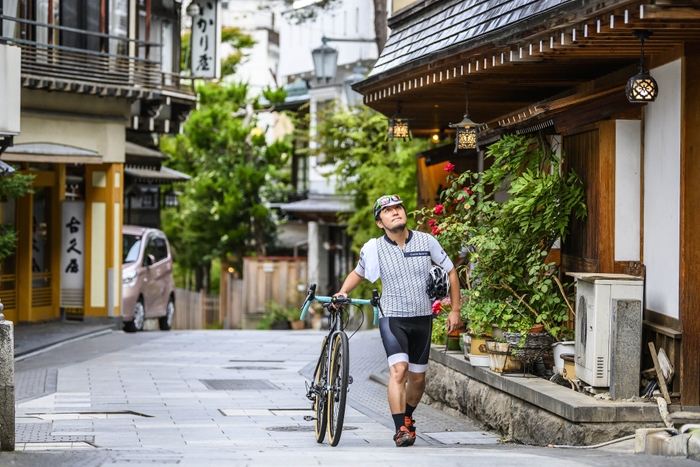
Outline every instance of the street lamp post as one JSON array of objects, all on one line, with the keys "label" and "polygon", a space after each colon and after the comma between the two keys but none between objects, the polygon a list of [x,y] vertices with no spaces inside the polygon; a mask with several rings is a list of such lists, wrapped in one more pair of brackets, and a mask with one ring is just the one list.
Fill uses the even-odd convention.
[{"label": "street lamp post", "polygon": [[[335,79],[337,72],[338,51],[326,44],[330,42],[374,43],[376,39],[354,38],[331,38],[324,36],[322,38],[322,45],[312,51],[312,56],[315,74],[317,81],[327,83]],[[363,67],[356,66],[353,70],[353,74],[349,76],[344,80],[343,85],[349,106],[355,105],[361,102],[362,96],[351,88],[352,84],[365,78],[367,70]]]}]

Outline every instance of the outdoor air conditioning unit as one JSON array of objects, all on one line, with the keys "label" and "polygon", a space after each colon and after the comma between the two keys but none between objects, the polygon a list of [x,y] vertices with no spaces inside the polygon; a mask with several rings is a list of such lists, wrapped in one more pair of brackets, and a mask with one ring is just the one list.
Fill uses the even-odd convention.
[{"label": "outdoor air conditioning unit", "polygon": [[[575,373],[576,377],[594,387],[610,387],[610,375],[611,350],[613,346],[611,341],[613,322],[613,300],[636,300],[643,301],[643,278],[620,274],[572,273],[566,274],[576,278],[575,359]],[[641,314],[638,319],[641,323]]]}]

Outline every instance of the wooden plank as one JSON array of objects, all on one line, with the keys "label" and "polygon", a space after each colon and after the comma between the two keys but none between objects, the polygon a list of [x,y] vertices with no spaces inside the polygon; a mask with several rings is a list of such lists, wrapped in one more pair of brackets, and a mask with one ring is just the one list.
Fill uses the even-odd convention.
[{"label": "wooden plank", "polygon": [[663,374],[660,366],[654,344],[653,342],[649,342],[648,344],[651,354],[651,355],[657,375],[657,380],[662,391],[664,398],[669,405],[671,402],[670,395],[669,395],[665,379],[663,378]]},{"label": "wooden plank", "polygon": [[594,189],[598,190],[599,201],[598,208],[598,230],[597,234],[599,255],[598,260],[599,265],[598,272],[605,273],[614,273],[614,267],[615,191],[615,165],[616,143],[616,121],[611,121],[600,122],[599,139],[599,146],[598,183]]},{"label": "wooden plank", "polygon": [[688,43],[686,47],[686,57],[682,60],[681,95],[681,156],[680,257],[680,319],[683,331],[683,338],[681,344],[681,360],[680,373],[682,405],[700,405],[700,327],[700,291],[698,287],[700,279],[700,194],[697,185],[700,178],[700,132],[696,131],[700,124],[700,43]]},{"label": "wooden plank", "polygon": [[643,20],[664,20],[668,21],[679,20],[685,21],[692,20],[700,20],[700,10],[697,6],[683,5],[644,5],[640,6],[640,15]]}]

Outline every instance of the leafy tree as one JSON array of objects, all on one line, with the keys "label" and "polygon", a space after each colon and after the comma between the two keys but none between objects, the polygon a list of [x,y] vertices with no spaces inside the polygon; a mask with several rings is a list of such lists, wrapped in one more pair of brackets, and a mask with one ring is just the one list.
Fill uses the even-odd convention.
[{"label": "leafy tree", "polygon": [[173,245],[178,263],[187,269],[195,272],[195,288],[208,287],[211,262],[215,257],[232,261],[237,270],[241,271],[243,257],[247,255],[263,255],[274,240],[276,226],[272,215],[265,205],[265,201],[278,181],[289,176],[285,169],[290,148],[286,142],[280,141],[267,145],[264,135],[252,136],[251,131],[255,124],[250,115],[242,116],[237,112],[246,107],[247,85],[237,83],[229,84],[210,83],[199,87],[200,108],[191,114],[185,125],[183,135],[163,139],[161,149],[172,157],[168,165],[191,175],[193,179],[183,185],[184,192],[179,201],[179,209],[166,211],[163,226]]},{"label": "leafy tree", "polygon": [[[31,186],[34,175],[27,175],[16,173],[10,175],[0,175],[0,199],[4,200],[13,199],[23,196],[32,192]],[[17,234],[10,225],[0,225],[0,260],[12,255],[16,249]]]}]

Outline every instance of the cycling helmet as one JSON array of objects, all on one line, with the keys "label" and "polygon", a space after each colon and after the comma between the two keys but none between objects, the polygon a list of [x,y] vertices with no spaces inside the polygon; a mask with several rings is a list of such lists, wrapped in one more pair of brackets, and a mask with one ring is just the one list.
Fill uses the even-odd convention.
[{"label": "cycling helmet", "polygon": [[450,285],[448,274],[442,267],[434,265],[430,269],[426,292],[427,292],[431,300],[431,301],[443,299],[449,295]]}]

